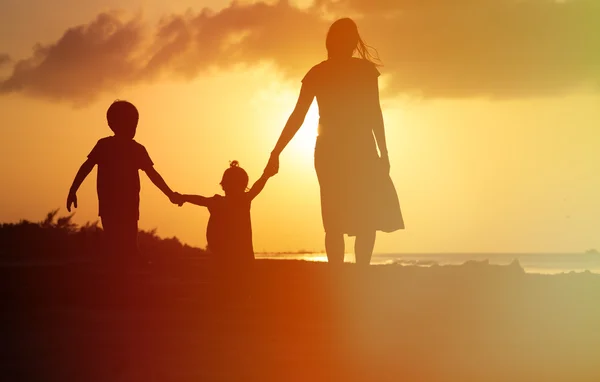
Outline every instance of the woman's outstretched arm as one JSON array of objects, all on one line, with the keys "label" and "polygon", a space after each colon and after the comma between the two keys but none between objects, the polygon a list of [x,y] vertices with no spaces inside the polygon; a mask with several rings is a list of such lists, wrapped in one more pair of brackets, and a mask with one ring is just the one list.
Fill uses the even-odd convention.
[{"label": "woman's outstretched arm", "polygon": [[262,173],[264,174],[255,182],[251,188],[247,193],[251,200],[255,198],[263,189],[264,188],[269,177],[266,173]]},{"label": "woman's outstretched arm", "polygon": [[315,96],[314,92],[304,85],[301,88],[297,103],[286,124],[271,154],[271,157],[267,165],[266,172],[268,176],[272,176],[278,172],[280,154],[295,135],[303,123],[306,115]]}]

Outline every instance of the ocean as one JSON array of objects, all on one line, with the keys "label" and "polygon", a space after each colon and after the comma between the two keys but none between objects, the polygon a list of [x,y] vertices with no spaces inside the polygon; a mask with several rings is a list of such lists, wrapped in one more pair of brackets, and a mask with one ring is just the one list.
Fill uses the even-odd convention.
[{"label": "ocean", "polygon": [[[459,265],[469,261],[488,262],[492,265],[508,265],[517,260],[526,273],[551,274],[555,274],[575,272],[590,272],[600,274],[600,253],[553,253],[549,254],[539,253],[526,254],[504,253],[444,253],[396,254],[373,254],[371,264],[396,264],[400,266],[417,266],[428,267],[434,265]],[[290,259],[325,262],[327,258],[325,253],[264,253],[255,255],[257,259]],[[354,254],[346,254],[345,262],[354,262]]]}]

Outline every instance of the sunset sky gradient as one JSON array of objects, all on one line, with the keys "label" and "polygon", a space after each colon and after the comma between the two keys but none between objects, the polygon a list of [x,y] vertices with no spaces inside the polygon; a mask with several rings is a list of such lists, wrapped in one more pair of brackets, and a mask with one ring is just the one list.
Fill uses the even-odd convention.
[{"label": "sunset sky gradient", "polygon": [[[131,100],[141,112],[136,140],[145,145],[159,172],[174,190],[210,196],[221,191],[218,183],[230,160],[236,159],[256,181],[296,101],[302,77],[311,66],[326,58],[325,35],[330,22],[340,16],[353,16],[365,41],[377,49],[383,62],[380,83],[393,180],[396,184],[407,230],[379,236],[374,252],[581,252],[600,245],[600,2],[591,0],[369,0],[331,0],[262,2],[123,0],[90,1],[62,0],[11,0],[0,2],[0,108],[2,112],[0,221],[39,220],[50,210],[64,206],[69,187],[76,171],[98,139],[110,135],[105,119],[106,109],[115,98]],[[324,250],[318,185],[312,162],[318,110],[314,104],[301,130],[282,155],[280,172],[252,204],[255,251]],[[157,228],[160,236],[176,236],[190,245],[204,246],[208,211],[194,206],[175,207],[142,175],[140,228]],[[82,223],[96,220],[95,170],[81,187],[75,221]]]}]

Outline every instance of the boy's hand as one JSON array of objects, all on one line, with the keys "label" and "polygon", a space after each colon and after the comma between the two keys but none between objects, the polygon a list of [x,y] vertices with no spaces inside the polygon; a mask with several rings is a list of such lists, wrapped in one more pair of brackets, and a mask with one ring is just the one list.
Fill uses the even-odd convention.
[{"label": "boy's hand", "polygon": [[77,208],[77,197],[75,192],[69,192],[69,194],[67,200],[67,208],[68,212],[71,212],[71,205],[74,205],[75,208]]}]

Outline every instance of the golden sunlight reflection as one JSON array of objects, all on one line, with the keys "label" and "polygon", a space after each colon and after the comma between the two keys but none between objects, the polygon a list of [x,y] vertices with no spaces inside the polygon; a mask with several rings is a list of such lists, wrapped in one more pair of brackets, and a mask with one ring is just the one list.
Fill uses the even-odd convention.
[{"label": "golden sunlight reflection", "polygon": [[264,253],[260,254],[258,253],[254,256],[258,259],[264,259],[287,260],[301,260],[315,262],[327,262],[327,257],[325,253],[297,252],[293,253]]},{"label": "golden sunlight reflection", "polygon": [[[312,262],[327,262],[327,256],[325,252],[297,251],[299,252],[262,253],[258,253],[254,256],[258,259],[287,260],[300,260]],[[390,264],[397,264],[401,266],[405,266],[403,264],[397,263],[396,259],[392,258],[389,256],[375,254],[371,263],[379,265]],[[345,263],[352,263],[356,261],[353,253],[345,253]],[[417,265],[420,266],[429,267],[430,264],[426,265]]]}]

